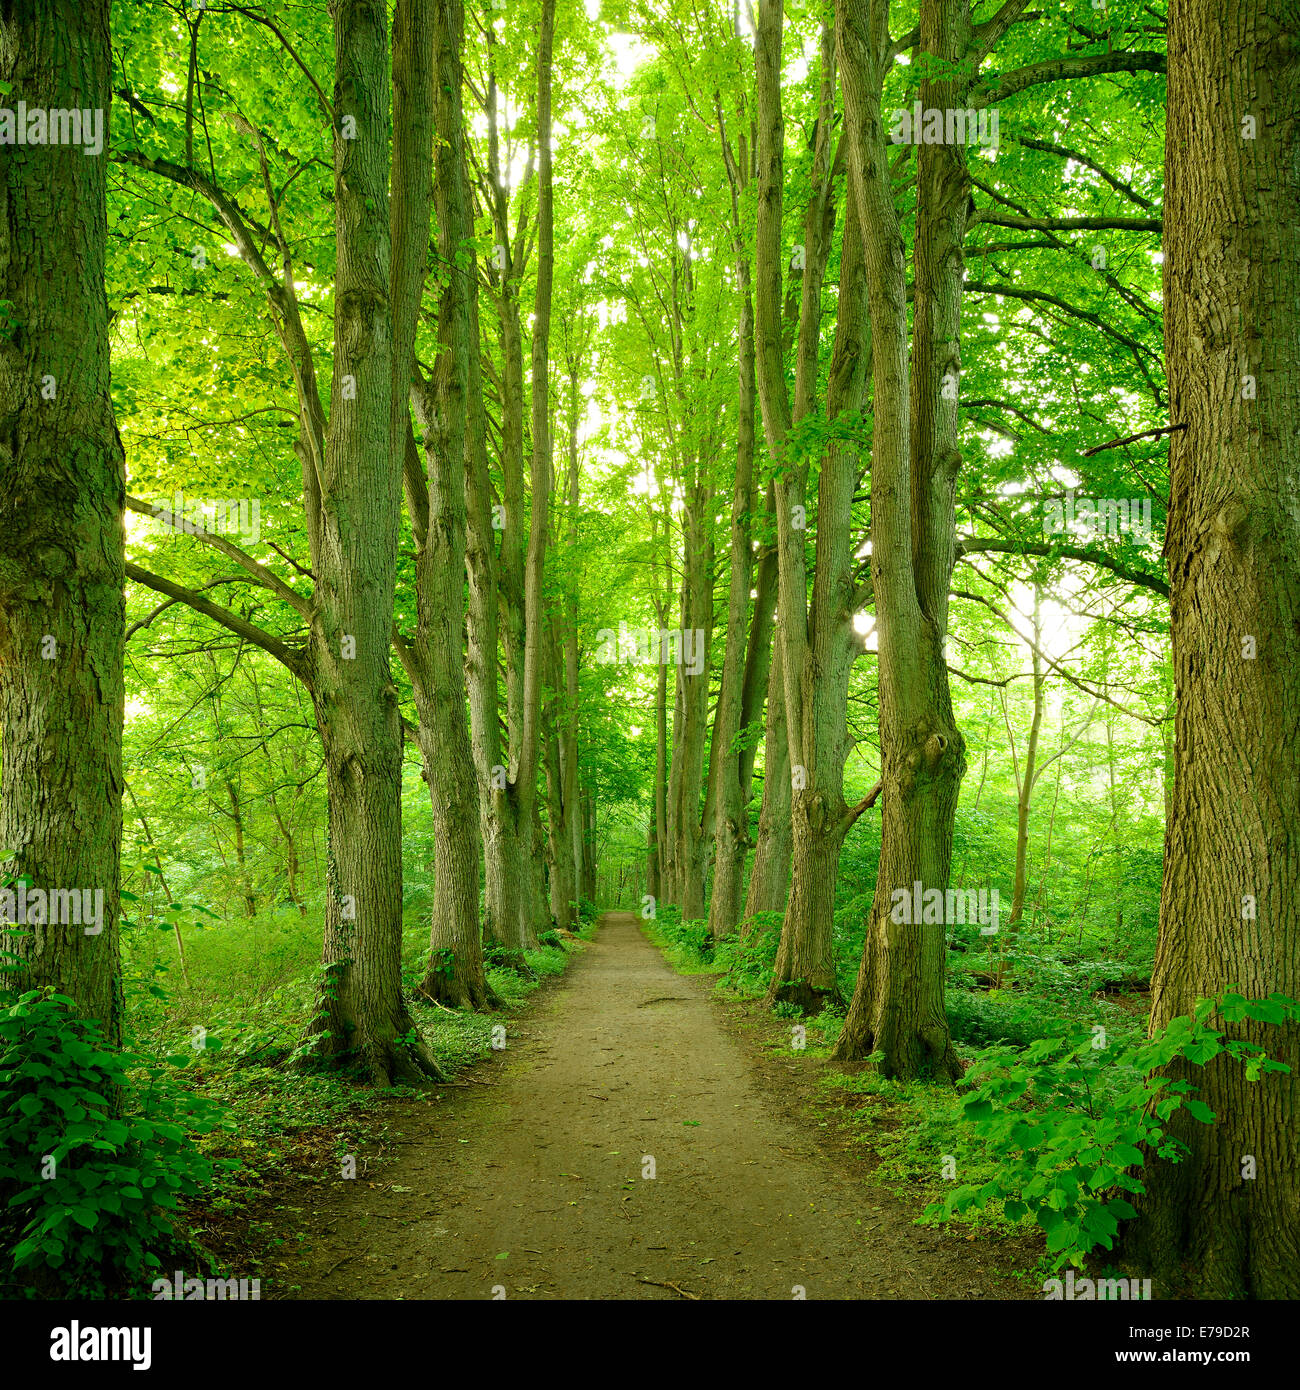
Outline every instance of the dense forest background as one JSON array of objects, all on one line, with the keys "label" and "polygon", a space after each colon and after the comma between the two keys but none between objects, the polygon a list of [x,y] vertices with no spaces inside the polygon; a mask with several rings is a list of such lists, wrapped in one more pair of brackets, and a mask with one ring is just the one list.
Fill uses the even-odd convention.
[{"label": "dense forest background", "polygon": [[[672,0],[338,0],[332,5],[11,0],[0,13],[0,322],[0,653],[8,1011],[0,1016],[8,1292],[135,1291],[178,1242],[258,1261],[260,1204],[326,1125],[363,1127],[383,1112],[382,1088],[440,1083],[499,1046],[499,1023],[581,952],[602,910],[631,910],[676,967],[768,1009],[862,1109],[858,1137],[922,1217],[989,1239],[1031,1236],[1043,1270],[1121,1268],[1184,1296],[1300,1295],[1300,948],[1296,903],[1296,387],[1300,385],[1295,5],[1119,0],[689,3]],[[37,107],[85,110],[84,151],[18,128]],[[55,896],[98,890],[94,930],[56,918]],[[41,890],[50,906],[16,919],[17,893]],[[92,155],[89,111],[108,113]]]}]

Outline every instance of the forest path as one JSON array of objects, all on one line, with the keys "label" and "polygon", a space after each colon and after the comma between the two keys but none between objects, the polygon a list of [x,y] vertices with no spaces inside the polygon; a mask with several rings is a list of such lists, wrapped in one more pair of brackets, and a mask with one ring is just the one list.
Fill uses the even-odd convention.
[{"label": "forest path", "polygon": [[[710,977],[680,977],[672,971],[629,913],[606,912],[597,935],[561,978],[511,1028],[501,1065],[471,1072],[494,1077],[492,1088],[473,1086],[436,1105],[418,1101],[395,1112],[391,1127],[401,1129],[389,1163],[322,1191],[306,1225],[312,1247],[291,1260],[276,1283],[303,1298],[494,1298],[593,1299],[791,1299],[801,1287],[809,1299],[995,1297],[1018,1293],[977,1263],[968,1245],[914,1226],[899,1203],[830,1164],[814,1137],[778,1111],[741,1046],[720,1023]],[[646,1156],[654,1159],[654,1178],[642,1176]]]}]

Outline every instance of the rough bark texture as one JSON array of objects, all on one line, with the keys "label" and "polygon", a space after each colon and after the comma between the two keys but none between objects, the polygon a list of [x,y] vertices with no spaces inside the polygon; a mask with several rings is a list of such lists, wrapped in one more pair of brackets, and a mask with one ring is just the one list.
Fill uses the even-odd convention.
[{"label": "rough bark texture", "polygon": [[[797,1003],[810,1014],[841,998],[834,969],[832,937],[835,886],[841,847],[853,820],[843,797],[843,770],[848,748],[846,720],[849,676],[860,644],[853,627],[854,597],[851,509],[858,473],[858,450],[845,440],[835,440],[829,445],[819,478],[816,557],[800,696],[805,785],[792,789],[792,886],[769,998]],[[852,194],[845,223],[836,336],[827,394],[827,415],[833,420],[843,411],[856,411],[862,405],[868,356],[865,317],[865,277],[860,222]]]},{"label": "rough bark texture", "polygon": [[[3,779],[0,783],[0,874],[29,879],[34,890],[101,890],[103,909],[98,933],[77,924],[31,923],[3,942],[24,958],[15,982],[21,989],[47,985],[72,998],[83,1015],[99,1020],[111,1042],[121,1041],[122,995],[119,942],[124,620],[124,463],[110,399],[108,317],[104,286],[107,149],[93,156],[74,145],[6,146],[0,156],[0,294],[17,326],[0,341],[0,585],[0,729],[3,739]],[[106,0],[19,2],[0,5],[0,75],[31,108],[99,111],[107,139],[110,97],[109,5]]]},{"label": "rough bark texture", "polygon": [[[1169,71],[1165,193],[1165,335],[1171,422],[1187,426],[1170,437],[1171,495],[1167,540],[1177,705],[1174,790],[1166,835],[1159,943],[1153,977],[1152,1029],[1235,984],[1251,998],[1277,992],[1300,999],[1300,776],[1300,618],[1297,409],[1300,393],[1300,225],[1294,213],[1300,197],[1300,70],[1295,43],[1300,11],[1282,0],[1226,11],[1203,0],[1174,0],[1169,11]],[[1228,1024],[1227,1033],[1257,1041],[1292,1070],[1248,1083],[1239,1064],[1221,1057],[1202,1067],[1176,1068],[1218,1116],[1210,1126],[1177,1113],[1169,1129],[1191,1149],[1184,1161],[1152,1167],[1125,1253],[1133,1267],[1171,1293],[1197,1298],[1300,1298],[1300,1025]],[[1243,118],[1256,116],[1255,138],[1244,138]]]},{"label": "rough bark texture", "polygon": [[[427,189],[429,140],[436,122],[437,162],[434,183],[438,225],[439,285],[438,353],[432,383],[419,382],[413,395],[423,432],[427,475],[412,506],[416,544],[417,632],[411,648],[403,651],[419,717],[418,738],[432,805],[436,861],[429,964],[420,987],[421,995],[450,1007],[487,1008],[491,997],[484,976],[478,913],[478,790],[466,721],[460,637],[465,623],[466,503],[470,359],[477,347],[471,337],[469,286],[474,274],[461,104],[461,46],[463,21],[460,0],[438,0],[431,32],[413,31],[411,48],[402,47],[404,77],[412,89],[397,110],[399,127],[410,132],[421,152],[417,187]],[[428,195],[419,227],[421,254],[428,236]],[[431,55],[417,45],[420,38],[433,40]],[[422,281],[425,257],[421,256],[416,282]]]},{"label": "rough bark texture", "polygon": [[320,481],[318,521],[309,528],[317,586],[313,600],[307,673],[324,750],[329,806],[329,840],[324,945],[325,981],[312,1028],[316,1055],[356,1061],[380,1085],[441,1073],[417,1035],[401,989],[400,963],[402,926],[401,802],[402,738],[396,691],[389,665],[401,480],[393,449],[393,321],[390,295],[389,146],[389,83],[386,5],[379,0],[337,0],[334,11],[336,256],[333,393]]},{"label": "rough bark texture", "polygon": [[[744,729],[747,662],[754,640],[749,635],[750,593],[754,567],[751,516],[754,500],[755,414],[757,409],[751,256],[744,233],[740,202],[751,175],[742,145],[738,160],[728,145],[723,128],[723,150],[729,176],[739,315],[737,338],[737,441],[728,554],[730,573],[722,676],[712,734],[706,819],[712,814],[715,855],[708,921],[710,937],[718,938],[734,930],[740,918],[744,862],[749,840],[747,817],[747,781],[744,756],[734,745]],[[755,606],[755,630],[763,628]]]},{"label": "rough bark texture", "polygon": [[[942,391],[944,377],[958,373],[963,238],[968,192],[961,146],[919,146],[912,383],[909,391],[905,248],[893,197],[885,130],[880,107],[882,77],[891,59],[887,4],[880,0],[839,0],[837,23],[852,185],[864,226],[873,351],[872,572],[876,601],[883,798],[881,859],[855,992],[834,1055],[847,1060],[878,1054],[878,1068],[888,1076],[956,1078],[961,1068],[951,1043],[944,1007],[945,933],[942,928],[891,920],[892,895],[897,889],[947,888],[958,790],[965,763],[963,742],[953,720],[943,649],[955,538],[953,491],[960,455],[956,452],[957,400]],[[921,16],[921,47],[948,68],[964,53],[970,29],[962,0],[924,0]],[[956,80],[925,78],[919,95],[927,107],[951,108],[964,93]]]},{"label": "rough bark texture", "polygon": [[[523,451],[524,379],[520,295],[529,242],[527,221],[522,213],[515,234],[511,237],[507,181],[501,166],[497,117],[498,91],[495,79],[495,32],[488,28],[489,76],[487,95],[488,147],[488,187],[484,190],[496,241],[489,274],[495,293],[501,361],[501,511],[496,515],[500,541],[495,573],[499,631],[505,659],[507,743],[503,759],[496,725],[489,728],[485,709],[477,736],[480,768],[496,746],[489,768],[490,792],[484,836],[485,872],[485,939],[507,953],[518,965],[524,941],[520,908],[526,892],[526,852],[521,834],[517,794],[518,768],[523,735],[525,643],[525,572],[527,541]],[[482,682],[496,681],[496,649],[488,660],[485,649]],[[482,501],[489,514],[478,521],[479,528],[491,524],[491,495]]]},{"label": "rough bark texture", "polygon": [[[839,999],[832,953],[833,895],[839,852],[850,821],[842,794],[847,686],[854,654],[851,508],[857,473],[856,451],[840,440],[829,445],[819,479],[812,601],[808,605],[805,539],[807,464],[786,459],[776,478],[781,654],[791,786],[792,878],[769,1000],[794,1002],[810,1012]],[[758,295],[757,308],[758,380],[769,453],[782,461],[788,431],[815,410],[823,283],[834,220],[832,134],[835,123],[835,50],[830,27],[822,26],[822,78],[811,193],[804,215],[803,257],[793,411],[785,386],[779,299],[784,130],[780,94],[782,3],[764,0],[755,44],[759,123]],[[846,225],[836,340],[826,404],[827,419],[860,406],[865,382],[865,327],[863,262],[857,216],[851,206]]]}]

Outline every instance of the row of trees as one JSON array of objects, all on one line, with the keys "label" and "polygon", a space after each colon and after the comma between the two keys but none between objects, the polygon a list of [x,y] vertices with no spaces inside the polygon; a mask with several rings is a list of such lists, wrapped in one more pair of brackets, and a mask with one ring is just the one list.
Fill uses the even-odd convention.
[{"label": "row of trees", "polygon": [[[788,23],[781,0],[763,0],[750,37],[735,15],[668,17],[646,6],[638,20],[666,59],[660,83],[717,143],[733,210],[733,261],[679,243],[691,267],[664,280],[700,323],[699,260],[735,295],[736,416],[725,635],[707,781],[701,776],[700,679],[679,667],[671,726],[659,698],[661,762],[649,862],[652,884],[687,917],[704,916],[706,866],[713,861],[709,930],[720,937],[758,909],[784,912],[771,1001],[838,1002],[830,939],[837,863],[847,829],[879,801],[882,849],[860,970],[836,1053],[900,1078],[960,1076],[944,1013],[944,935],[890,917],[896,890],[947,888],[966,745],[949,694],[949,596],[993,606],[999,582],[985,571],[970,592],[953,571],[976,554],[1047,558],[1046,574],[1087,565],[1129,606],[1138,592],[1171,599],[1178,710],[1153,1028],[1235,983],[1294,996],[1300,961],[1284,815],[1298,781],[1259,740],[1287,718],[1263,691],[1294,678],[1293,567],[1265,555],[1290,525],[1263,496],[1289,496],[1295,484],[1264,438],[1284,439],[1294,347],[1276,337],[1288,277],[1282,205],[1265,206],[1291,185],[1274,164],[1295,138],[1288,103],[1237,110],[1256,77],[1274,91],[1290,59],[1267,75],[1218,34],[1204,6],[1171,8],[1170,113],[1164,184],[1179,193],[1162,220],[1133,163],[1110,168],[1101,121],[1123,122],[1135,137],[1150,119],[1166,52],[1146,46],[1150,15],[1064,16],[1065,57],[1029,36],[1043,16],[1012,0],[978,21],[963,0],[921,0],[918,25],[900,34],[887,4],[842,0],[813,37]],[[1205,1290],[1293,1288],[1296,1079],[1256,1087],[1221,1063],[1201,1085],[1222,1126],[1212,1136],[1190,1122],[1177,1129],[1193,1156],[1154,1182],[1132,1245],[1162,1278],[1190,1258]],[[1101,495],[1153,491],[1128,446],[1144,435],[1171,436],[1168,541],[1170,584],[1125,546],[1036,535],[966,467],[980,426],[1021,442],[1007,420],[1048,435],[1045,496],[1061,507],[1064,485]],[[1004,352],[990,381],[964,351],[973,296],[1046,307],[1003,327],[1012,346],[1071,332],[1075,374],[1102,367],[1095,393],[1073,392],[1084,439],[1062,445],[1045,404]],[[898,144],[891,135],[915,98],[924,113],[997,109],[1016,146],[1089,170],[1095,197],[1059,186],[1047,212],[1025,206],[1016,159],[988,170],[959,142]],[[880,781],[857,805],[845,803],[846,697],[862,612],[869,609],[876,660]],[[686,468],[680,501],[680,625],[713,631],[714,498]],[[783,44],[796,33],[819,79],[799,107],[808,146],[790,179]],[[1165,244],[1165,364],[1147,277],[1106,233],[1158,233],[1185,219]],[[765,779],[748,904],[740,908],[752,752],[762,721],[762,673],[767,672]],[[698,453],[708,452],[712,422],[677,379],[675,431]],[[1011,930],[1024,910],[1025,827],[1035,776],[1036,722],[1021,783],[1021,824]],[[1210,264],[1203,249],[1247,222],[1230,267]],[[1268,1188],[1242,1184],[1242,1163],[1269,1150]],[[1285,14],[1243,15],[1241,32],[1281,34]],[[1045,649],[1030,628],[1040,718]],[[756,402],[766,450],[756,470],[752,431]],[[1121,416],[1095,409],[1109,398],[1125,402]],[[1084,461],[1120,447],[1123,463]],[[959,535],[958,500],[976,526]],[[991,242],[991,229],[1015,229],[1016,240]],[[1280,1042],[1295,1068],[1294,1028]]]},{"label": "row of trees", "polygon": [[[111,154],[140,191],[125,212],[166,206],[165,227],[115,226],[134,260],[174,249],[172,222],[220,227],[263,307],[251,331],[277,340],[285,371],[260,374],[242,405],[291,419],[302,505],[273,569],[215,528],[177,526],[262,597],[223,606],[206,592],[219,583],[124,560],[122,512],[152,517],[158,507],[127,492],[108,388],[106,162],[61,149],[32,149],[11,163],[9,298],[18,330],[7,347],[20,421],[5,501],[25,541],[7,567],[5,816],[11,871],[43,884],[91,883],[107,889],[106,929],[96,939],[50,925],[20,941],[29,979],[56,983],[120,1037],[119,882],[124,575],[269,655],[307,691],[323,758],[329,816],[323,983],[314,1024],[318,1055],[358,1058],[379,1082],[438,1073],[414,1029],[401,990],[401,756],[407,739],[420,751],[438,848],[430,967],[423,992],[450,1005],[486,1006],[482,938],[516,955],[548,924],[537,788],[546,758],[555,918],[571,925],[579,883],[592,879],[577,770],[575,614],[547,620],[541,587],[552,524],[549,359],[553,247],[550,99],[554,3],[544,4],[534,66],[532,199],[509,236],[506,174],[494,125],[479,190],[502,229],[501,252],[478,261],[462,98],[465,41],[461,5],[414,0],[395,12],[380,1],[336,5],[331,26],[291,37],[266,13],[152,7],[119,17],[118,49],[129,74],[129,125]],[[32,6],[17,15],[10,83],[33,106],[109,109],[108,13]],[[242,113],[240,101],[269,56],[241,51],[224,78],[209,48],[244,45],[267,38],[291,60],[333,154],[325,207],[333,228],[295,201],[294,179],[321,161]],[[521,283],[535,239],[530,490],[524,480]],[[494,298],[501,346],[497,420],[489,422],[478,343],[480,279]],[[481,25],[487,84],[469,82],[493,117],[511,100],[499,92],[496,30]],[[189,39],[184,102],[169,100],[166,65],[151,63],[181,32]],[[394,605],[402,534],[414,544],[413,632]],[[332,39],[332,95],[302,54]],[[542,692],[551,669],[567,660],[566,698],[543,711]],[[391,649],[407,674],[416,720],[402,717]],[[499,429],[500,502],[494,503],[488,463],[490,430]],[[323,277],[333,312],[328,339],[312,319]],[[498,707],[498,635],[506,664],[505,719]],[[204,105],[221,99],[230,123],[223,133]],[[577,510],[577,452],[571,449],[568,498]],[[170,568],[182,551],[166,544],[147,547]],[[119,298],[116,328],[140,291],[138,285]],[[486,914],[480,927],[480,854],[485,862]],[[250,331],[247,296],[240,299],[238,328]],[[195,348],[208,346],[185,304]],[[230,300],[230,291],[199,292],[207,303]],[[46,187],[51,166],[69,188]]]},{"label": "row of trees", "polygon": [[[0,81],[31,108],[113,111],[110,160],[38,143],[3,148],[1,515],[14,545],[0,560],[0,708],[5,742],[0,829],[6,872],[46,886],[102,886],[108,906],[97,936],[42,922],[9,937],[28,983],[54,984],[121,1036],[120,887],[126,581],[154,604],[131,633],[182,610],[281,670],[310,706],[328,804],[322,988],[312,1028],[318,1057],[359,1059],[379,1083],[439,1074],[401,994],[402,752],[418,754],[437,843],[427,996],[460,1008],[488,1005],[482,942],[514,958],[592,885],[593,784],[583,752],[600,718],[592,612],[620,617],[577,583],[587,532],[623,515],[637,533],[623,576],[629,617],[652,613],[661,646],[648,687],[655,747],[646,869],[650,894],[724,936],[763,910],[784,914],[771,1000],[814,1010],[839,1000],[830,946],[835,883],[845,834],[878,805],[882,847],[860,970],[836,1052],[901,1078],[960,1075],[945,1016],[943,934],[891,919],[896,890],[947,888],[967,743],[953,715],[951,597],[998,612],[1015,577],[1060,580],[1140,629],[1170,600],[1178,714],[1153,1023],[1230,984],[1297,995],[1292,679],[1296,668],[1288,431],[1295,386],[1292,67],[1281,0],[1221,25],[1205,5],[1176,0],[1165,23],[1147,9],[1046,13],[1009,0],[978,18],[967,0],[840,1],[823,16],[633,2],[616,20],[652,56],[615,81],[590,7],[474,7],[438,0],[345,0],[293,23],[243,5],[119,8],[110,44],[108,0],[50,0],[5,11]],[[1221,1121],[1151,1193],[1136,1238],[1153,1273],[1196,1261],[1207,1289],[1288,1290],[1297,1250],[1296,1036],[1282,1039],[1294,1072],[1248,1088],[1225,1064],[1202,1084]],[[213,530],[146,539],[150,490],[219,489],[251,477],[276,503],[266,547]],[[1101,497],[1144,495],[1167,514],[1168,582],[1130,536],[1044,535],[1041,507],[1073,488]],[[872,649],[880,780],[852,805],[844,794],[854,664]],[[893,137],[915,104],[924,112],[997,113],[998,148]],[[1169,495],[1147,477],[1160,458],[1131,448],[1143,434],[1169,443]],[[610,399],[597,431],[586,396],[599,353]],[[1165,216],[1155,160],[1166,68]],[[1266,1183],[1242,1188],[1244,1155],[1268,1156]],[[1164,233],[1164,355],[1155,247]],[[1071,678],[1034,630],[1034,659]],[[1267,109],[1237,109],[1259,83]]]}]

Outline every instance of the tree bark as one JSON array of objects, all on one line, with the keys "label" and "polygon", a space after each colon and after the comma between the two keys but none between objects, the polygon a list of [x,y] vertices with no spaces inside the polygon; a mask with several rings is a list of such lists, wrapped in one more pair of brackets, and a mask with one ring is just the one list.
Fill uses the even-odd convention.
[{"label": "tree bark", "polygon": [[[48,986],[71,998],[82,1015],[99,1021],[110,1044],[121,1043],[123,1004],[119,943],[124,629],[124,457],[112,410],[105,274],[107,152],[31,144],[6,147],[0,159],[0,294],[17,326],[0,340],[0,529],[6,540],[0,560],[0,729],[4,741],[0,783],[0,871],[42,890],[103,893],[99,923],[13,923],[23,935],[5,933],[4,946],[22,957],[14,983],[20,990]],[[102,112],[104,139],[108,135],[111,71],[108,0],[0,6],[0,75],[31,108]]]},{"label": "tree bark", "polygon": [[[532,847],[525,844],[518,807],[518,778],[525,708],[525,578],[527,543],[523,448],[524,379],[520,295],[527,254],[527,225],[522,215],[515,236],[511,238],[507,182],[501,167],[498,130],[498,91],[495,75],[495,32],[488,28],[489,72],[487,95],[488,151],[488,185],[486,196],[496,240],[493,264],[501,359],[501,510],[497,515],[501,543],[496,568],[499,627],[506,668],[507,749],[505,758],[488,766],[505,770],[491,773],[491,828],[485,836],[485,939],[506,953],[506,959],[521,967],[523,947],[529,943],[520,921],[531,888],[527,859]],[[483,682],[496,680],[496,650],[484,667]],[[483,744],[499,742],[499,735],[484,724]]]},{"label": "tree bark", "polygon": [[552,161],[551,76],[556,0],[543,0],[537,62],[537,130],[538,152],[537,275],[534,304],[531,361],[531,509],[524,581],[524,632],[522,733],[515,788],[519,833],[523,842],[525,872],[521,886],[518,947],[535,947],[537,931],[550,925],[541,876],[542,834],[537,808],[537,786],[540,767],[541,694],[546,654],[544,623],[543,588],[552,462],[549,385],[549,347],[554,266]]},{"label": "tree bark", "polygon": [[[757,338],[759,391],[769,452],[779,465],[776,480],[781,653],[792,800],[792,879],[768,1002],[794,1002],[810,1013],[839,998],[831,947],[836,868],[843,837],[850,823],[843,797],[847,684],[857,646],[853,634],[852,502],[857,474],[856,451],[840,440],[829,444],[819,480],[812,602],[808,604],[805,542],[807,464],[784,457],[789,429],[815,410],[823,283],[834,219],[832,134],[835,111],[836,62],[831,30],[822,25],[822,79],[811,194],[804,216],[804,268],[796,352],[794,411],[785,388],[779,307],[784,128],[780,96],[782,0],[764,0],[755,45],[759,124],[759,165]],[[828,421],[861,405],[865,382],[866,342],[863,265],[859,220],[851,198],[844,242],[837,330],[826,403]]]},{"label": "tree bark", "polygon": [[1028,874],[1029,817],[1034,790],[1038,777],[1038,746],[1044,707],[1044,677],[1040,652],[1042,639],[1041,610],[1041,588],[1035,583],[1034,592],[1033,633],[1034,642],[1031,649],[1033,710],[1023,772],[1016,768],[1018,782],[1016,854],[1012,907],[1006,925],[1009,934],[1016,935],[1023,916]]},{"label": "tree bark", "polygon": [[791,869],[791,784],[781,649],[779,642],[774,644],[769,668],[764,756],[763,790],[753,864],[746,894],[744,916],[747,921],[760,912],[784,912],[787,904]]},{"label": "tree bark", "polygon": [[[468,287],[474,275],[461,103],[463,14],[460,0],[435,0],[431,31],[414,23],[401,51],[405,100],[397,115],[421,155],[410,167],[408,236],[403,239],[413,283],[423,283],[428,224],[428,151],[436,127],[437,156],[434,183],[438,227],[439,279],[438,351],[432,383],[417,381],[412,397],[424,437],[427,482],[413,480],[409,502],[416,542],[417,633],[412,644],[398,644],[412,684],[418,716],[418,739],[432,806],[436,861],[429,964],[419,989],[423,997],[446,1006],[484,1010],[492,1003],[484,972],[478,912],[479,795],[466,720],[461,638],[466,618],[463,575],[466,571],[466,475],[474,470],[468,433],[470,358],[478,349],[472,338]],[[398,427],[407,423],[404,397]]]},{"label": "tree bark", "polygon": [[402,381],[402,410],[408,373],[394,370],[394,336],[410,343],[418,290],[412,302],[408,285],[398,320],[389,279],[391,244],[388,177],[390,135],[386,5],[380,0],[336,0],[334,11],[336,264],[333,392],[317,509],[310,505],[313,572],[318,580],[312,606],[307,675],[323,745],[329,802],[324,986],[310,1030],[317,1056],[357,1062],[380,1085],[443,1074],[416,1031],[401,989],[402,891],[401,830],[402,739],[397,694],[389,666],[402,472],[394,444],[394,381]]},{"label": "tree bark", "polygon": [[[886,0],[838,0],[837,23],[852,187],[863,219],[873,351],[872,574],[876,601],[883,800],[881,858],[854,996],[833,1055],[856,1060],[878,1053],[878,1069],[886,1076],[956,1078],[961,1069],[950,1039],[944,1005],[945,931],[932,925],[893,921],[894,892],[948,887],[958,790],[965,767],[964,744],[953,718],[943,651],[949,582],[955,549],[954,486],[961,459],[956,449],[963,236],[969,196],[962,146],[933,144],[919,146],[914,279],[913,377],[909,393],[905,248],[893,195],[880,88],[892,58]],[[949,72],[965,52],[971,31],[964,0],[922,0],[921,48]],[[962,105],[967,79],[925,77],[919,90],[923,105],[941,108]]]},{"label": "tree bark", "polygon": [[[1300,996],[1300,816],[1300,719],[1294,694],[1300,681],[1300,520],[1295,509],[1297,404],[1300,399],[1300,221],[1300,168],[1296,161],[1300,84],[1295,43],[1300,14],[1292,0],[1224,10],[1203,0],[1173,0],[1169,10],[1168,108],[1165,173],[1165,334],[1170,420],[1187,428],[1170,436],[1171,497],[1165,550],[1170,578],[1173,658],[1177,698],[1174,789],[1166,834],[1159,942],[1152,980],[1154,1030],[1234,985],[1251,997]],[[1125,1257],[1172,1297],[1288,1299],[1300,1298],[1300,1024],[1224,1024],[1228,1036],[1251,1039],[1291,1069],[1250,1082],[1231,1058],[1171,1068],[1174,1079],[1189,1081],[1217,1117],[1211,1126],[1176,1111],[1167,1129],[1191,1150],[1176,1166],[1157,1161],[1143,1176],[1148,1189],[1125,1241]]]}]

